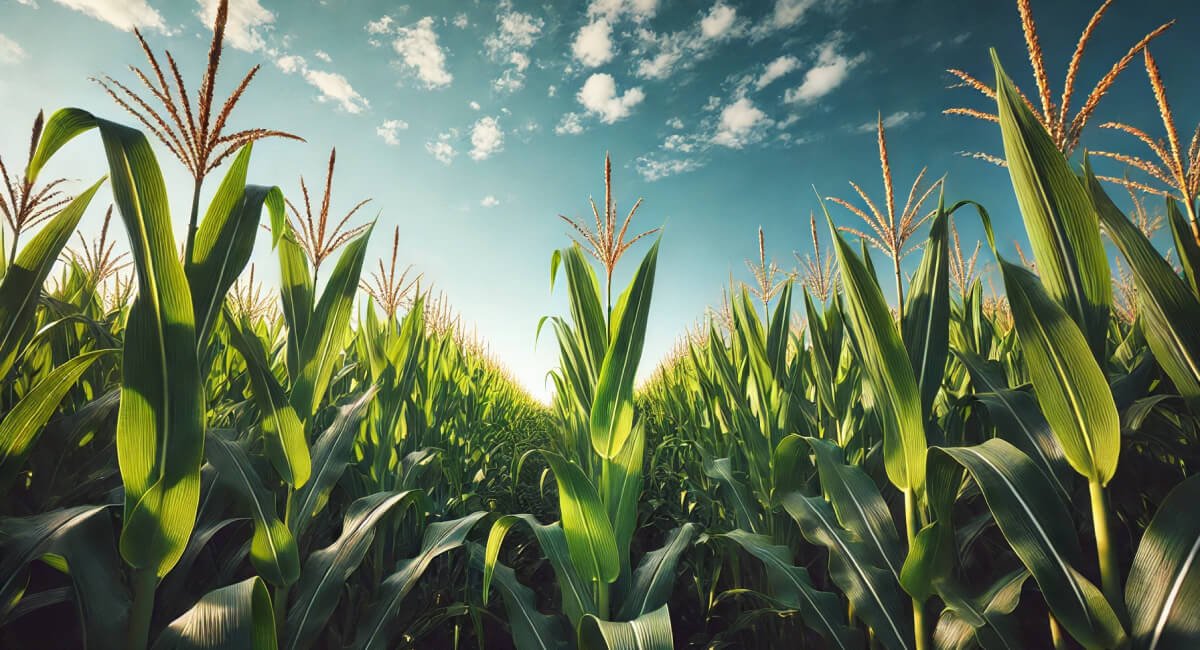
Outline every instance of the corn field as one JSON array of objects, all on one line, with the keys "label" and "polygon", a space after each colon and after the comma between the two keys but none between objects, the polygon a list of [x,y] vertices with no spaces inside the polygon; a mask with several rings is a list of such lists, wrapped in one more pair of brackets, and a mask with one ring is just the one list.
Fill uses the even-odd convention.
[{"label": "corn field", "polygon": [[[1032,254],[1009,259],[995,240],[987,206],[954,196],[953,175],[925,183],[921,172],[902,206],[897,206],[882,117],[877,126],[885,199],[874,203],[856,183],[852,199],[815,195],[811,255],[792,274],[768,259],[761,229],[750,282],[730,284],[721,303],[640,383],[660,246],[671,246],[670,233],[630,228],[640,205],[618,214],[606,159],[604,205],[591,204],[595,226],[563,217],[574,239],[550,255],[551,290],[566,293],[568,311],[538,325],[542,345],[557,345],[548,405],[532,398],[455,315],[450,305],[397,258],[398,235],[359,218],[360,203],[332,212],[336,155],[331,151],[323,189],[287,197],[277,185],[252,185],[254,149],[297,136],[280,130],[225,131],[227,120],[258,69],[251,69],[226,102],[214,97],[228,3],[220,2],[207,68],[195,95],[168,54],[166,66],[138,32],[148,62],[132,81],[103,76],[98,82],[116,102],[119,122],[99,116],[113,107],[64,108],[35,121],[25,167],[0,161],[7,242],[0,245],[0,646],[8,648],[1200,648],[1200,136],[1180,141],[1150,44],[1169,24],[1139,40],[1110,74],[1144,63],[1164,120],[1165,142],[1121,122],[1100,125],[1130,134],[1160,160],[1119,152],[1084,152],[1085,126],[1111,79],[1100,82],[1073,117],[1069,111],[1073,78],[1058,102],[1051,95],[1027,2],[1020,2],[1038,93],[1027,97],[1009,78],[994,52],[989,81],[951,70],[984,106],[947,111],[995,123],[1003,155],[981,154],[1009,176]],[[66,182],[52,177],[61,149],[107,160],[108,174],[69,197]],[[267,230],[279,286],[263,286],[250,262],[259,230]],[[161,164],[181,164],[195,184],[193,197],[168,196]],[[1092,160],[1126,164],[1149,177],[1144,182],[1096,174]],[[88,210],[109,211],[96,240],[73,239]],[[369,238],[393,235],[392,257],[367,260]],[[986,236],[965,255],[956,222],[981,227]],[[191,207],[185,232],[175,232],[170,210]],[[632,264],[628,286],[613,286],[618,264]],[[1169,253],[1151,242],[1157,228],[1171,233]],[[908,254],[920,256],[913,276],[901,269]],[[216,188],[208,206],[200,205],[201,186]],[[999,289],[979,269],[990,263]]]}]

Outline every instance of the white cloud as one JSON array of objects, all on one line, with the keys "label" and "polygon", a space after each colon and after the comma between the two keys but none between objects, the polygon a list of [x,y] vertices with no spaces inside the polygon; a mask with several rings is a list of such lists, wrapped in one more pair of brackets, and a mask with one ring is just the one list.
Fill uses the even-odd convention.
[{"label": "white cloud", "polygon": [[500,92],[513,92],[523,87],[525,80],[524,72],[532,62],[527,52],[541,34],[544,23],[542,19],[532,15],[512,10],[510,3],[501,3],[502,12],[497,16],[498,30],[485,39],[484,46],[491,59],[512,66],[504,70],[500,77],[493,81],[493,87]]},{"label": "white cloud", "polygon": [[135,28],[166,31],[166,26],[162,16],[144,0],[54,0],[59,4],[105,22],[123,31],[131,31]]},{"label": "white cloud", "polygon": [[839,51],[841,34],[834,34],[832,38],[820,46],[818,57],[815,65],[806,72],[802,84],[785,92],[785,101],[792,103],[810,103],[831,92],[843,83],[851,70],[865,59],[864,53],[850,58]]},{"label": "white cloud", "polygon": [[426,150],[440,162],[446,165],[450,165],[457,154],[452,142],[458,135],[457,129],[450,129],[449,131],[439,134],[436,141],[427,142],[425,146]]},{"label": "white cloud", "polygon": [[654,16],[657,10],[658,0],[591,0],[587,12],[590,17],[600,16],[610,20],[614,20],[623,16],[628,16],[634,20],[639,22]]},{"label": "white cloud", "polygon": [[653,182],[671,176],[696,170],[703,166],[702,162],[693,158],[669,158],[661,159],[647,155],[636,158],[635,167],[647,182]]},{"label": "white cloud", "polygon": [[13,64],[18,63],[27,58],[27,54],[20,44],[0,32],[0,64]]},{"label": "white cloud", "polygon": [[796,57],[789,55],[780,56],[769,63],[762,74],[755,80],[755,86],[757,90],[761,90],[775,81],[793,71],[799,67],[800,61]]},{"label": "white cloud", "polygon": [[602,122],[610,124],[627,117],[632,111],[646,96],[640,87],[629,89],[622,94],[618,95],[614,78],[606,73],[595,73],[588,78],[577,95],[577,100],[587,109],[588,113],[596,115]]},{"label": "white cloud", "polygon": [[[228,18],[225,31],[225,40],[231,47],[248,52],[254,52],[262,49],[266,46],[263,33],[275,21],[275,15],[260,4],[258,0],[230,0],[228,12]],[[198,17],[211,27],[215,19],[219,0],[198,0],[200,7]]]},{"label": "white cloud", "polygon": [[694,136],[681,134],[671,134],[663,141],[662,148],[665,150],[683,153],[691,153],[697,149],[698,145]]},{"label": "white cloud", "polygon": [[561,120],[554,129],[556,134],[561,135],[577,135],[581,133],[585,130],[581,122],[581,117],[578,113],[572,112],[568,112],[562,116]]},{"label": "white cloud", "polygon": [[760,38],[778,30],[789,28],[801,21],[804,16],[818,4],[818,0],[776,0],[773,8],[764,21],[753,29],[753,37]]},{"label": "white cloud", "polygon": [[746,144],[752,142],[761,137],[760,127],[769,125],[771,121],[764,112],[757,108],[749,98],[743,97],[722,109],[719,127],[712,140],[713,143],[732,148],[741,148]]},{"label": "white cloud", "polygon": [[726,35],[734,25],[736,20],[736,9],[718,1],[701,21],[700,25],[702,38],[717,40]]},{"label": "white cloud", "polygon": [[387,144],[391,146],[399,145],[398,132],[402,130],[407,130],[409,127],[408,123],[403,120],[395,119],[389,119],[376,128],[376,134]]},{"label": "white cloud", "polygon": [[477,111],[481,109],[481,105],[476,101],[472,101],[467,105],[473,110]]},{"label": "white cloud", "polygon": [[469,156],[474,160],[482,161],[503,150],[504,135],[496,117],[487,116],[478,120],[473,126],[471,136],[472,149]]},{"label": "white cloud", "polygon": [[575,58],[586,67],[596,67],[604,64],[612,60],[613,56],[611,33],[613,28],[607,19],[599,19],[580,28],[572,45],[572,52]]},{"label": "white cloud", "polygon": [[389,15],[385,15],[376,20],[368,22],[366,26],[366,30],[369,34],[378,35],[387,34],[391,32],[394,24],[394,19]]},{"label": "white cloud", "polygon": [[310,69],[305,59],[298,55],[280,55],[273,62],[285,74],[299,74],[320,93],[317,98],[319,102],[335,102],[342,110],[356,115],[369,107],[369,101],[356,91],[345,77],[340,73]]},{"label": "white cloud", "polygon": [[467,28],[469,25],[469,21],[467,15],[464,13],[459,13],[453,18],[452,23],[456,28],[463,29]]},{"label": "white cloud", "polygon": [[711,55],[716,45],[744,32],[738,25],[736,9],[719,0],[703,16],[698,23],[687,29],[667,34],[657,34],[648,29],[639,29],[638,35],[642,43],[641,53],[657,52],[639,62],[635,73],[640,77],[650,79],[664,79],[670,76],[677,67],[689,67]]},{"label": "white cloud", "polygon": [[322,50],[316,50],[314,54],[315,57],[327,63],[331,63],[332,61],[331,56],[326,52]]},{"label": "white cloud", "polygon": [[275,64],[280,70],[286,74],[291,74],[306,69],[307,65],[305,60],[302,56],[296,55],[284,55],[275,59]]},{"label": "white cloud", "polygon": [[445,53],[439,45],[437,35],[433,28],[434,18],[426,16],[412,26],[397,29],[393,47],[397,54],[401,56],[403,64],[414,72],[427,88],[436,88],[448,86],[453,81],[453,75],[447,71]]},{"label": "white cloud", "polygon": [[489,208],[498,206],[501,202],[493,195],[486,195],[480,202],[481,207]]},{"label": "white cloud", "polygon": [[678,117],[674,117],[667,120],[666,123],[667,126],[673,129],[683,129],[684,125],[683,121]]},{"label": "white cloud", "polygon": [[303,76],[308,83],[319,90],[318,102],[334,102],[343,110],[352,114],[357,114],[369,107],[369,102],[355,90],[344,76],[338,73],[314,70],[304,70]]},{"label": "white cloud", "polygon": [[557,85],[552,84],[547,87],[547,97],[555,97],[557,94]]},{"label": "white cloud", "polygon": [[[924,112],[920,111],[898,111],[882,117],[882,121],[884,128],[890,128],[897,127],[918,120],[924,116]],[[876,132],[878,124],[874,121],[860,124],[855,130],[859,132]]]}]

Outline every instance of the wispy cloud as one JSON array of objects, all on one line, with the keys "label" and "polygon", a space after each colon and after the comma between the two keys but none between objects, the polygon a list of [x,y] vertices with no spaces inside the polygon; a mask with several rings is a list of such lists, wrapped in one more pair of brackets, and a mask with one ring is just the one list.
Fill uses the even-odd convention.
[{"label": "wispy cloud", "polygon": [[581,117],[578,113],[572,112],[564,114],[554,130],[557,135],[577,135],[583,133],[585,129],[582,124]]},{"label": "wispy cloud", "polygon": [[797,57],[790,55],[782,55],[768,63],[761,75],[755,81],[755,89],[761,90],[777,80],[785,76],[800,67],[800,62]]},{"label": "wispy cloud", "polygon": [[436,140],[427,142],[425,146],[427,152],[434,156],[435,159],[445,165],[450,165],[458,153],[452,143],[458,136],[458,131],[455,129],[451,129],[438,135]]},{"label": "wispy cloud", "polygon": [[844,38],[840,33],[836,33],[819,46],[816,62],[806,73],[801,84],[785,92],[785,101],[792,103],[811,103],[830,93],[843,83],[853,69],[865,60],[866,54],[849,56],[841,51]]},{"label": "wispy cloud", "polygon": [[[922,118],[926,114],[922,111],[898,111],[887,115],[882,118],[882,122],[884,127],[889,129],[913,122]],[[877,129],[877,122],[873,121],[863,123],[854,128],[855,131],[865,133],[869,132],[874,133]]]},{"label": "wispy cloud", "polygon": [[0,64],[16,64],[26,59],[28,55],[21,45],[4,34],[0,33]]},{"label": "wispy cloud", "polygon": [[498,30],[487,37],[484,42],[485,49],[493,60],[508,65],[500,77],[493,82],[493,86],[496,90],[510,92],[518,90],[524,86],[525,72],[531,62],[528,52],[542,32],[545,21],[530,14],[513,10],[510,3],[502,3],[502,10],[497,16]]},{"label": "wispy cloud", "polygon": [[131,31],[135,28],[147,30],[167,31],[166,24],[161,14],[145,0],[55,0],[58,4],[107,23],[123,31]]},{"label": "wispy cloud", "polygon": [[648,29],[638,30],[642,51],[650,55],[637,62],[636,75],[646,79],[665,79],[682,67],[689,67],[713,54],[714,46],[744,32],[739,25],[735,8],[719,0],[706,12],[702,12],[698,21],[687,29],[665,34],[658,34]]},{"label": "wispy cloud", "polygon": [[275,65],[286,74],[299,74],[305,81],[318,90],[317,100],[323,103],[332,102],[347,113],[357,114],[369,108],[369,101],[355,90],[347,78],[340,73],[311,69],[305,59],[298,55],[283,55],[275,59]]},{"label": "wispy cloud", "polygon": [[485,208],[491,208],[500,205],[500,201],[493,195],[487,195],[480,201],[480,205]]},{"label": "wispy cloud", "polygon": [[376,128],[376,134],[387,144],[391,146],[396,146],[400,144],[398,136],[400,130],[408,130],[409,126],[406,121],[398,119],[389,119]]}]

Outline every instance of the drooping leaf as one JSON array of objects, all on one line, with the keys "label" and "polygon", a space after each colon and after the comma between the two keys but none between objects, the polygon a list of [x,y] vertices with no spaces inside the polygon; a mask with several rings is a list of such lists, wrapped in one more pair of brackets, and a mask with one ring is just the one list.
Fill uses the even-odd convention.
[{"label": "drooping leaf", "polygon": [[258,576],[209,592],[189,611],[172,622],[153,645],[153,650],[273,650],[277,647],[274,614],[270,595],[264,582]]},{"label": "drooping leaf", "polygon": [[1125,596],[1129,610],[1134,647],[1147,650],[1197,647],[1200,642],[1200,523],[1195,515],[1196,504],[1200,501],[1200,475],[1193,475],[1176,486],[1163,501],[1143,536],[1136,553],[1126,586]]}]

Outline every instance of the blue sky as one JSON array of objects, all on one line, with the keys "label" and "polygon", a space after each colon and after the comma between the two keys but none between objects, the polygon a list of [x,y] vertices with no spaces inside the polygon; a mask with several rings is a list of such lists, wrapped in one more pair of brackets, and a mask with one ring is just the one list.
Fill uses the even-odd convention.
[{"label": "blue sky", "polygon": [[[220,95],[256,62],[264,66],[232,121],[232,127],[266,126],[298,133],[308,142],[266,141],[255,147],[251,179],[297,195],[299,175],[319,185],[330,146],[339,148],[332,203],[335,214],[371,197],[361,219],[379,218],[371,255],[387,255],[393,226],[400,227],[400,257],[436,286],[533,393],[545,396],[544,372],[557,361],[552,340],[533,345],[539,317],[563,311],[563,296],[549,293],[549,253],[570,241],[558,214],[589,218],[588,196],[601,197],[604,151],[612,151],[619,212],[643,196],[637,226],[666,226],[642,374],[667,351],[680,333],[716,302],[727,278],[750,279],[743,260],[757,255],[756,228],[765,228],[768,254],[788,269],[809,249],[808,213],[817,206],[812,191],[851,198],[851,178],[875,198],[882,195],[873,125],[878,113],[887,121],[892,168],[900,193],[925,165],[933,179],[946,173],[948,199],[973,198],[990,208],[1006,247],[1023,236],[1006,171],[959,155],[964,151],[1000,152],[996,126],[940,113],[947,106],[991,107],[971,89],[953,88],[946,68],[959,67],[991,82],[988,48],[994,46],[1020,86],[1033,90],[1015,3],[938,0],[592,0],[588,2],[371,2],[344,0],[233,0]],[[214,0],[2,0],[0,17],[0,153],[13,162],[23,157],[35,111],[73,105],[129,122],[88,77],[106,74],[133,82],[125,66],[144,61],[130,30],[138,25],[156,50],[176,55],[193,90],[202,72]],[[1153,44],[1181,128],[1189,134],[1197,116],[1197,61],[1189,37],[1200,25],[1200,9],[1167,0],[1118,0],[1103,20],[1084,61],[1075,101],[1140,37],[1171,17],[1180,21]],[[1083,136],[1083,147],[1144,154],[1137,141],[1097,127],[1114,118],[1163,133],[1140,58],[1121,77]],[[1075,41],[1098,2],[1060,0],[1033,3],[1053,87],[1058,90]],[[98,140],[75,142],[53,164],[58,175],[91,180],[103,174]],[[180,237],[190,195],[187,174],[160,148]],[[256,275],[272,282],[276,275],[266,240],[259,240]],[[644,246],[637,246],[617,275],[622,286]],[[979,227],[966,218],[959,224],[964,240],[975,241]],[[96,205],[83,230],[96,230],[104,206]],[[835,206],[838,222],[857,226],[856,217]]]}]

